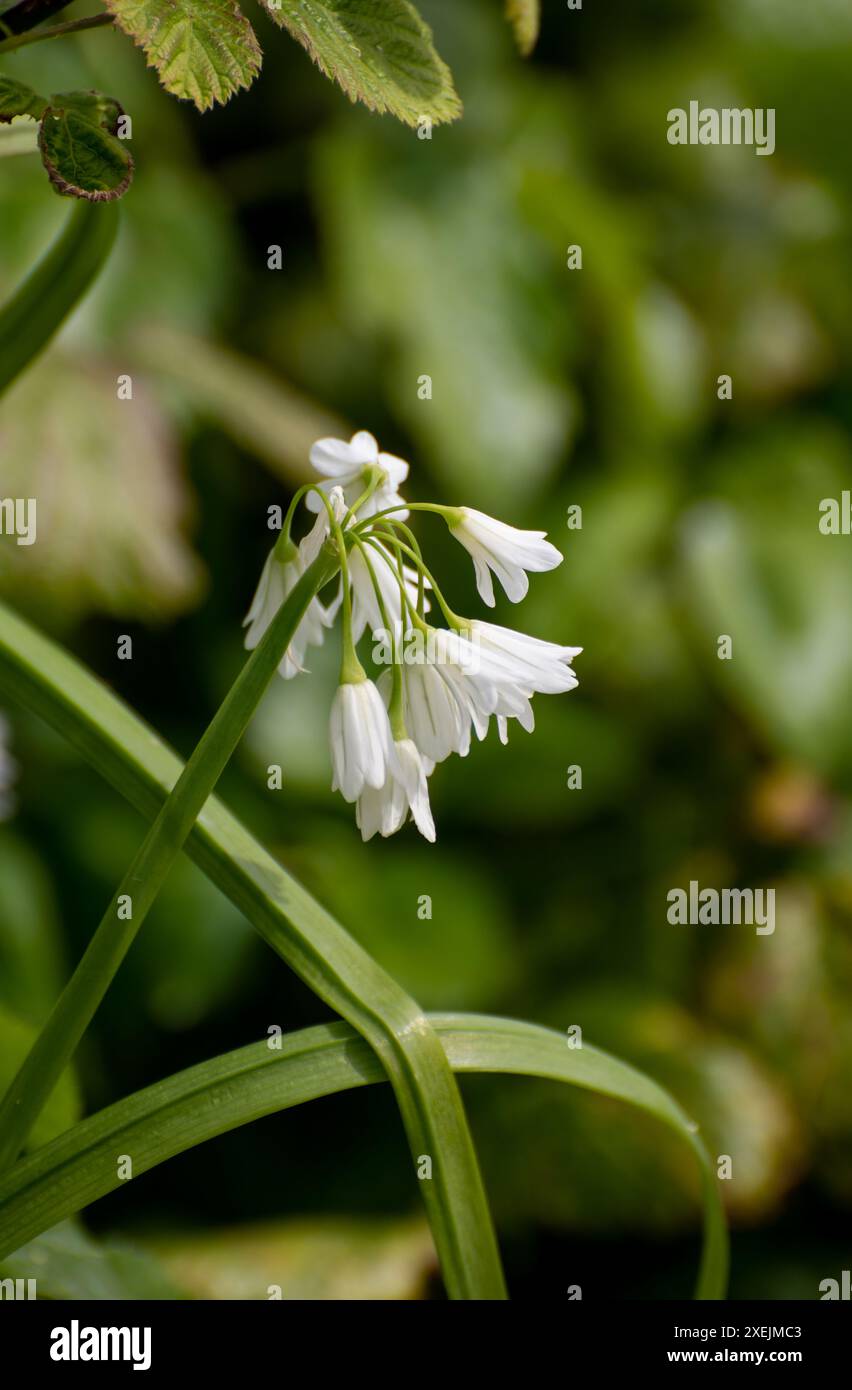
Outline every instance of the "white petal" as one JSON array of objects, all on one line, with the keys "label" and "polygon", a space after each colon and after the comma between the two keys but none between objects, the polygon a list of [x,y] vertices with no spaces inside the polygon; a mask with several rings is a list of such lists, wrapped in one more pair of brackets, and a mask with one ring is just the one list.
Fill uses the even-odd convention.
[{"label": "white petal", "polygon": [[324,438],[315,442],[310,451],[310,461],[313,468],[323,476],[339,480],[352,476],[366,466],[377,462],[378,454],[378,445],[373,436],[364,430],[354,435],[349,443],[333,438]]}]

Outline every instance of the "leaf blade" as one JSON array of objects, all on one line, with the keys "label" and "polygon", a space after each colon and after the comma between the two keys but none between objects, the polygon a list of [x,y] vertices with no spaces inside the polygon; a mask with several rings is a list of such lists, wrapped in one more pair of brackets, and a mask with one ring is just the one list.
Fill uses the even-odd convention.
[{"label": "leaf blade", "polygon": [[288,30],[326,76],[336,80],[351,101],[361,101],[374,111],[391,114],[412,127],[427,118],[436,123],[453,121],[463,110],[449,70],[434,47],[431,31],[409,0],[259,0],[274,23]]},{"label": "leaf blade", "polygon": [[16,81],[4,75],[0,75],[0,122],[11,122],[15,117],[28,116],[39,119],[48,102],[27,85]]},{"label": "leaf blade", "polygon": [[105,0],[107,10],[112,14],[118,27],[142,49],[166,90],[180,99],[192,101],[200,112],[226,102],[239,90],[249,86],[260,71],[262,56],[253,28],[234,0],[151,0]]},{"label": "leaf blade", "polygon": [[39,137],[39,147],[43,163],[52,184],[60,195],[84,199],[93,202],[108,202],[117,200],[128,190],[133,177],[134,163],[129,151],[104,125],[98,109],[92,115],[70,101],[63,106],[49,105],[43,113]]},{"label": "leaf blade", "polygon": [[[185,1070],[99,1112],[30,1156],[0,1178],[0,1258],[119,1185],[114,1158],[116,1151],[132,1152],[137,1176],[178,1153],[258,1118],[317,1098],[387,1080],[381,1063],[369,1045],[344,1023],[333,1023],[285,1035],[275,1051],[265,1042],[255,1043]],[[726,1231],[709,1159],[684,1112],[662,1088],[638,1070],[593,1047],[569,1048],[563,1035],[537,1025],[483,1015],[429,1015],[453,1070],[535,1076],[594,1090],[646,1111],[673,1130],[693,1151],[700,1164],[704,1183],[704,1245],[697,1297],[722,1298],[726,1274]]]}]

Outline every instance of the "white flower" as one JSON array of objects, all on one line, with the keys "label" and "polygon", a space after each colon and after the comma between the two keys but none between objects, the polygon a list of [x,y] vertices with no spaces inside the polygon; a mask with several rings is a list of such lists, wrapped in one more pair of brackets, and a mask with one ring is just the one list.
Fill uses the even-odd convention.
[{"label": "white flower", "polygon": [[404,825],[410,813],[420,833],[429,841],[434,843],[436,835],[429,799],[427,780],[427,766],[414,743],[409,737],[395,741],[396,767],[390,771],[384,786],[379,789],[365,788],[358,800],[356,808],[356,821],[365,842],[377,833],[384,837],[394,834]]},{"label": "white flower", "polygon": [[484,602],[492,608],[495,603],[491,570],[495,574],[511,602],[518,602],[527,595],[529,583],[526,573],[550,571],[561,563],[563,556],[545,537],[545,532],[517,529],[472,508],[463,507],[452,510],[458,515],[447,521],[452,533],[473,557],[478,591]]},{"label": "white flower", "polygon": [[567,692],[577,687],[578,681],[570,665],[571,661],[582,652],[582,648],[565,646],[533,637],[525,633],[479,620],[472,620],[468,625],[468,637],[480,653],[480,661],[498,682],[502,671],[506,681],[514,682],[529,695],[533,693],[552,694]]},{"label": "white flower", "polygon": [[507,719],[514,718],[530,733],[534,727],[534,717],[530,697],[535,693],[561,693],[575,688],[579,682],[567,663],[582,650],[560,646],[499,626],[475,620],[468,624],[468,634],[432,629],[431,637],[440,675],[455,697],[468,742],[471,726],[480,740],[486,736],[491,715],[496,715],[500,742],[507,743]]},{"label": "white flower", "polygon": [[347,802],[355,802],[367,786],[379,791],[396,767],[396,756],[387,711],[378,690],[373,682],[365,678],[355,682],[344,682],[338,688],[332,704],[330,719],[330,742],[333,771],[332,790],[339,790]]},{"label": "white flower", "polygon": [[17,773],[17,763],[8,751],[8,742],[9,730],[7,722],[4,716],[0,714],[0,820],[9,819],[14,809],[14,798],[12,794],[12,789]]},{"label": "white flower", "polygon": [[[315,560],[330,530],[327,512],[324,506],[310,533],[305,536],[297,548],[293,543],[283,548],[277,543],[267,558],[251,605],[243,624],[249,629],[245,637],[245,648],[252,651],[258,644],[275,616],[305,570]],[[310,602],[278,667],[279,675],[288,680],[304,670],[304,661],[308,645],[322,645],[325,630],[333,624],[337,607],[326,608],[315,596]],[[333,488],[330,499],[338,521],[347,510],[340,488]]]},{"label": "white flower", "polygon": [[[408,476],[409,466],[407,462],[393,455],[380,451],[375,437],[367,431],[359,431],[347,442],[327,437],[318,441],[311,447],[310,460],[313,468],[328,481],[320,485],[324,489],[336,483],[343,488],[348,507],[353,505],[364,490],[363,473],[367,467],[379,467],[385,476],[383,481],[359,511],[359,520],[391,507],[402,507],[395,515],[403,521],[409,514],[397,490]],[[316,511],[323,505],[315,495],[308,495],[307,505],[310,510]]]},{"label": "white flower", "polygon": [[456,694],[446,680],[440,667],[429,662],[403,666],[403,705],[405,725],[420,752],[433,763],[441,762],[454,752],[466,757],[470,744],[470,717],[466,717]]},{"label": "white flower", "polygon": [[[298,546],[283,538],[267,560],[246,621],[246,647],[255,647],[286,600],[319,555],[331,530],[337,538],[346,516],[350,522],[337,597],[327,609],[314,592],[278,669],[287,677],[301,670],[308,645],[320,643],[347,597],[339,687],[332,702],[329,730],[334,789],[356,805],[356,820],[364,840],[396,833],[411,817],[426,840],[436,840],[427,781],[437,764],[454,753],[467,756],[473,733],[482,741],[495,719],[500,739],[505,743],[511,718],[531,732],[534,726],[533,695],[566,693],[578,684],[571,663],[582,649],[542,640],[492,623],[455,617],[421,561],[417,542],[402,522],[410,514],[398,491],[409,473],[406,461],[380,451],[373,435],[361,430],[348,441],[321,438],[311,449],[311,463],[322,480],[306,494],[306,507],[317,515],[314,527]],[[473,558],[479,594],[493,608],[495,574],[510,600],[516,603],[528,593],[528,573],[552,570],[563,558],[542,532],[520,530],[472,509],[426,504],[426,509],[438,512]],[[375,683],[367,678],[355,648],[369,630],[373,637],[373,663],[387,667]],[[450,626],[436,630],[423,620],[430,607],[426,591],[437,601]],[[0,799],[3,791],[2,744],[0,740]],[[367,491],[370,495],[354,515],[355,505]]]},{"label": "white flower", "polygon": [[441,762],[453,752],[465,757],[470,749],[471,728],[480,740],[485,739],[492,714],[499,717],[501,738],[505,741],[505,719],[517,718],[527,730],[534,725],[529,697],[533,690],[527,679],[520,684],[516,673],[500,656],[484,653],[479,646],[457,632],[443,629],[430,629],[427,650],[432,653],[429,661],[403,666],[405,724],[421,752],[434,762]]}]

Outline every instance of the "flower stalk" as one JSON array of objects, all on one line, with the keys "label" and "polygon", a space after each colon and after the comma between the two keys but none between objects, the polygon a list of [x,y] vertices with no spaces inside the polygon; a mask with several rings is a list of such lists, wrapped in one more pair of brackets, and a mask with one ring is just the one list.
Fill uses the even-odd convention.
[{"label": "flower stalk", "polygon": [[[420,1008],[328,917],[315,908],[301,916],[312,923],[309,933],[294,928],[285,948],[277,932],[272,944],[315,991],[354,1024],[374,1048],[394,1089],[415,1165],[426,1155],[433,1162],[432,1177],[419,1184],[450,1299],[503,1299],[506,1293],[496,1238],[458,1086],[440,1041]],[[204,826],[203,808],[311,603],[340,567],[340,555],[325,547],[298,581],[262,636],[234,686],[160,809],[138,855],[113,898],[86,953],[0,1105],[0,1173],[12,1166],[37,1116],[77,1046],[177,856],[192,831]],[[130,897],[132,917],[119,917],[119,899]],[[285,902],[299,897],[293,884]]]},{"label": "flower stalk", "polygon": [[14,1163],[51,1092],[72,1057],[205,804],[236,747],[310,601],[337,572],[338,558],[324,550],[296,585],[249,659],[189,760],[112,899],[81,960],[0,1105],[0,1172]]}]

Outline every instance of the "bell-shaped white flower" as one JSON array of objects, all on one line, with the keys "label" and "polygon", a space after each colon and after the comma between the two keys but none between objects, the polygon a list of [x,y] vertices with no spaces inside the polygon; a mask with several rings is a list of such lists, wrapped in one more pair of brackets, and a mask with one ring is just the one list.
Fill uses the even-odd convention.
[{"label": "bell-shaped white flower", "polygon": [[551,570],[560,564],[563,558],[561,552],[547,540],[545,532],[517,529],[470,507],[447,509],[448,524],[453,535],[466,548],[473,558],[478,592],[485,603],[492,608],[495,604],[492,577],[493,571],[511,602],[518,602],[527,595],[529,584],[527,572],[542,572]]},{"label": "bell-shaped white flower", "polygon": [[453,753],[466,756],[470,746],[470,716],[466,715],[457,695],[445,677],[442,668],[430,661],[424,660],[403,667],[403,704],[405,725],[421,754],[433,763],[440,763]]},{"label": "bell-shaped white flower", "polygon": [[[383,475],[383,480],[359,510],[359,520],[391,507],[403,507],[394,514],[403,520],[408,514],[398,490],[408,476],[409,466],[407,462],[393,455],[380,451],[375,437],[367,431],[359,431],[347,442],[331,438],[320,439],[311,448],[310,459],[313,469],[328,481],[319,485],[324,489],[336,484],[343,488],[348,507],[353,506],[364,490],[363,475],[367,468],[379,468]],[[307,507],[313,511],[320,510],[322,503],[316,496],[308,495]]]},{"label": "bell-shaped white flower", "polygon": [[402,828],[410,814],[421,834],[430,842],[435,842],[436,834],[429,799],[427,776],[433,765],[423,759],[415,743],[409,737],[395,740],[396,763],[382,788],[365,787],[356,805],[356,821],[365,842],[378,833],[383,837],[388,837]]},{"label": "bell-shaped white flower", "polygon": [[507,742],[507,719],[514,718],[530,733],[535,726],[530,696],[535,693],[557,693],[576,687],[577,679],[564,663],[580,651],[575,648],[565,648],[490,624],[473,621],[467,625],[467,633],[433,629],[432,644],[442,677],[455,695],[462,717],[482,740],[486,736],[491,716],[496,715],[501,742]]},{"label": "bell-shaped white flower", "polygon": [[480,741],[486,736],[491,715],[498,713],[519,718],[522,711],[522,698],[516,692],[512,683],[504,678],[504,672],[483,666],[480,650],[469,639],[458,632],[444,629],[431,629],[429,645],[442,680],[455,699],[463,732],[461,741],[465,754],[468,750],[472,727]]},{"label": "bell-shaped white flower", "polygon": [[[245,649],[252,650],[257,646],[282,604],[287,598],[306,569],[317,557],[330,529],[328,515],[324,506],[312,529],[297,546],[292,542],[279,540],[266,559],[252,603],[243,624],[248,628],[245,638]],[[287,680],[304,671],[304,660],[308,646],[322,645],[325,630],[333,625],[337,607],[326,608],[316,596],[310,602],[278,667],[279,674]],[[341,488],[334,488],[329,499],[338,521],[345,514],[346,508]]]},{"label": "bell-shaped white flower", "polygon": [[466,624],[466,635],[479,652],[482,665],[499,682],[502,676],[508,682],[515,682],[518,688],[531,693],[553,694],[571,691],[579,683],[569,663],[582,652],[582,648],[564,646],[537,638],[509,628],[475,619]]},{"label": "bell-shaped white flower", "polygon": [[332,790],[339,790],[347,802],[355,802],[366,787],[381,790],[396,767],[396,755],[387,712],[380,693],[373,682],[364,677],[359,680],[342,682],[337,689],[331,708],[330,723],[330,743],[333,772]]}]

